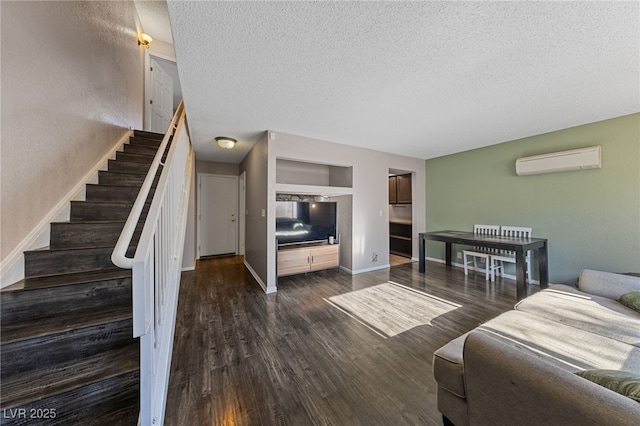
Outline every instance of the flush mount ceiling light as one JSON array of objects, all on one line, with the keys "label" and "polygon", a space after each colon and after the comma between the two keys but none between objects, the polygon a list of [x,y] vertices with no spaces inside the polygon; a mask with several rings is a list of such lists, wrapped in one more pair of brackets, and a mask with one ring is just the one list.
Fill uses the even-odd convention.
[{"label": "flush mount ceiling light", "polygon": [[145,33],[141,33],[138,39],[138,45],[142,45],[144,48],[148,49],[150,46],[150,42],[154,41],[153,40],[149,35]]},{"label": "flush mount ceiling light", "polygon": [[237,142],[238,141],[234,139],[229,137],[216,137],[215,139],[220,147],[226,149],[230,149],[234,147]]}]

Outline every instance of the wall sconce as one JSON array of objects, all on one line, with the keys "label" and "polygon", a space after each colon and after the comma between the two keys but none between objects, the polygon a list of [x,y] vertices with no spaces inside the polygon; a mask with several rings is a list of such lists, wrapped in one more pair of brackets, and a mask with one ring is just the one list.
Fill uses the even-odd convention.
[{"label": "wall sconce", "polygon": [[149,35],[145,33],[141,33],[138,39],[138,43],[139,47],[141,44],[147,50],[150,46],[150,42],[154,41],[153,40]]},{"label": "wall sconce", "polygon": [[237,142],[238,141],[234,139],[229,137],[216,137],[215,139],[220,147],[224,149],[230,149],[234,147]]}]

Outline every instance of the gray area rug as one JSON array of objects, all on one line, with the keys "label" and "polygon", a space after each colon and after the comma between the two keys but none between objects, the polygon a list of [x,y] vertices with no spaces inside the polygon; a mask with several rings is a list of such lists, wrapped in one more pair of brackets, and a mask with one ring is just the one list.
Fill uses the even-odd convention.
[{"label": "gray area rug", "polygon": [[394,282],[389,282],[335,296],[325,300],[384,337],[391,337],[421,325],[430,325],[432,320],[441,315],[461,307],[461,305],[410,288]]}]

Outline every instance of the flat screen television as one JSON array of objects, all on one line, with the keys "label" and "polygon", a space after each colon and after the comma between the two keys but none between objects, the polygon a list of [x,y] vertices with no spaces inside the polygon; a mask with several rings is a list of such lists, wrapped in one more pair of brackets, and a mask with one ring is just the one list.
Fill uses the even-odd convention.
[{"label": "flat screen television", "polygon": [[336,220],[337,202],[280,201],[276,201],[276,236],[279,245],[283,245],[310,242],[327,241],[329,236],[336,237]]}]

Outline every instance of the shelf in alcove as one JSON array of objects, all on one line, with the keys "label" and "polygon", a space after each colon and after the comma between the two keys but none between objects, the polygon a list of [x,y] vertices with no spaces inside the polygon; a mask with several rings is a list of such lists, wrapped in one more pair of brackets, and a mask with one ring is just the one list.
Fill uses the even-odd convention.
[{"label": "shelf in alcove", "polygon": [[412,237],[401,236],[397,235],[390,235],[390,238],[393,238],[399,240],[412,241]]},{"label": "shelf in alcove", "polygon": [[351,195],[353,192],[353,188],[347,187],[321,186],[292,184],[276,183],[275,188],[277,193],[288,194],[322,195],[331,196]]}]

